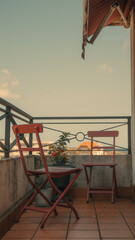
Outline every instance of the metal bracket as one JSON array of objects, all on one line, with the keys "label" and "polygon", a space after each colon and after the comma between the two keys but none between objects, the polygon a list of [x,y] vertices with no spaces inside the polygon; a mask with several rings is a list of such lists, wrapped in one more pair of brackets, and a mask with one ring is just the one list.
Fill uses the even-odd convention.
[{"label": "metal bracket", "polygon": [[115,10],[117,9],[119,13],[122,18],[125,25],[125,27],[129,27],[129,24],[127,20],[124,15],[124,14],[121,9],[118,3],[119,2],[115,2],[110,8],[106,14],[97,28],[95,32],[89,41],[87,38],[87,42],[93,44],[95,40],[104,26],[105,26],[106,23],[109,19]]}]

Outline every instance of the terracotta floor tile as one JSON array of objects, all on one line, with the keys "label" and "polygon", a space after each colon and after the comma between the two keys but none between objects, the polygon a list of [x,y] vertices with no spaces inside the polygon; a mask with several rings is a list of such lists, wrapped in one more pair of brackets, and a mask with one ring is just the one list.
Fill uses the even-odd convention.
[{"label": "terracotta floor tile", "polygon": [[17,231],[20,230],[18,231],[23,230],[36,230],[38,228],[39,224],[24,224],[26,223],[22,224],[16,223],[16,225],[15,223],[11,229],[11,230],[15,231]]},{"label": "terracotta floor tile", "polygon": [[135,223],[130,223],[129,226],[134,236],[135,236]]},{"label": "terracotta floor tile", "polygon": [[87,223],[85,224],[76,223],[74,224],[70,224],[69,226],[69,230],[98,230],[97,224],[96,223],[94,224]]},{"label": "terracotta floor tile", "polygon": [[28,212],[24,212],[21,217],[22,218],[28,218],[26,217],[30,218],[28,217],[36,218],[37,217],[38,218],[42,218],[43,217],[45,213],[38,212],[32,211],[33,212],[26,211]]},{"label": "terracotta floor tile", "polygon": [[33,218],[29,217],[31,218],[20,218],[19,223],[25,223],[30,224],[28,223],[32,224],[36,224],[35,223],[39,224],[41,222],[42,218]]},{"label": "terracotta floor tile", "polygon": [[47,219],[47,223],[68,223],[69,219],[69,217],[60,217],[56,216],[54,217],[50,217]]},{"label": "terracotta floor tile", "polygon": [[49,223],[47,222],[44,227],[44,229],[48,230],[51,231],[49,230],[54,231],[58,231],[56,230],[60,231],[62,228],[62,230],[66,230],[68,227],[68,222],[67,224],[63,223],[58,223],[56,222],[52,224],[53,223]]},{"label": "terracotta floor tile", "polygon": [[78,202],[81,203],[86,202],[86,198],[84,197],[80,198],[76,198],[74,199],[74,203]]},{"label": "terracotta floor tile", "polygon": [[61,214],[69,215],[71,211],[71,209],[62,208],[60,209],[56,209],[59,216]]},{"label": "terracotta floor tile", "polygon": [[117,202],[116,200],[114,204],[112,204],[110,200],[112,199],[109,198],[108,200],[106,199],[107,200],[103,199],[104,200],[101,199],[97,200],[99,199],[94,199],[94,203],[96,206],[100,205],[104,205],[105,206],[106,204],[106,208],[108,206],[112,206],[116,204]]},{"label": "terracotta floor tile", "polygon": [[86,217],[82,218],[78,219],[80,220],[76,220],[76,218],[72,218],[70,219],[70,223],[80,223],[80,224],[84,223],[82,224],[87,223],[89,224],[96,223],[96,218],[95,217],[91,218],[93,217],[89,218],[91,217],[87,218],[89,217],[85,218]]},{"label": "terracotta floor tile", "polygon": [[126,212],[122,213],[124,217],[133,217],[134,219],[135,215],[135,211],[131,211],[133,212]]},{"label": "terracotta floor tile", "polygon": [[36,233],[33,239],[37,240],[40,239],[46,239],[44,240],[49,239],[61,239],[59,238],[65,239],[67,231],[66,230],[64,231],[65,230],[54,231],[42,229],[39,229]]},{"label": "terracotta floor tile", "polygon": [[128,230],[129,229],[127,225],[124,223],[118,223],[120,224],[116,223],[100,223],[99,226],[100,229],[112,230],[112,229],[116,230],[117,229],[121,230],[122,229],[127,229]]},{"label": "terracotta floor tile", "polygon": [[130,199],[124,198],[119,198],[118,201],[118,205],[123,206],[127,205],[125,206],[129,207],[131,205],[133,205],[133,203]]},{"label": "terracotta floor tile", "polygon": [[115,218],[117,217],[99,217],[98,219],[99,223],[124,223],[124,221],[122,217],[121,218],[119,217]]},{"label": "terracotta floor tile", "polygon": [[[95,216],[95,211],[78,211],[79,216],[80,218],[83,217],[95,217],[96,215]],[[71,216],[74,217],[75,217],[74,213],[72,212]]]},{"label": "terracotta floor tile", "polygon": [[[110,205],[109,207],[103,207],[101,206],[101,207],[96,207],[96,209],[98,212],[110,212],[111,211],[111,212],[119,212],[119,209],[116,208],[116,207],[111,207]],[[102,208],[101,207],[102,207]]]},{"label": "terracotta floor tile", "polygon": [[128,207],[127,205],[125,209],[125,205],[124,207],[120,206],[119,205],[118,203],[118,205],[120,209],[125,212],[133,210],[135,210],[135,206],[134,203],[130,202],[132,203],[128,204]]},{"label": "terracotta floor tile", "polygon": [[121,214],[118,212],[111,212],[108,211],[104,212],[97,212],[97,216],[100,217],[121,217]]},{"label": "terracotta floor tile", "polygon": [[87,239],[99,239],[99,234],[97,230],[81,230],[83,231],[79,230],[69,230],[68,234],[68,238],[67,238],[68,240],[72,238],[75,239],[81,239],[81,240],[86,238]]},{"label": "terracotta floor tile", "polygon": [[64,218],[68,218],[70,216],[70,212],[58,212],[58,215],[53,217]]},{"label": "terracotta floor tile", "polygon": [[116,228],[115,232],[112,228],[112,230],[108,229],[110,230],[105,230],[101,229],[101,234],[102,238],[123,238],[128,239],[129,238],[133,238],[133,236],[129,230],[124,230],[126,229],[121,230],[117,230]]},{"label": "terracotta floor tile", "polygon": [[78,211],[95,211],[95,208],[92,206],[87,206],[89,205],[84,206],[80,206],[74,205],[74,206],[77,210]]},{"label": "terracotta floor tile", "polygon": [[[26,238],[24,237],[24,238],[17,238],[17,239],[14,239],[14,240],[31,240],[31,238]],[[2,240],[11,240],[11,238],[6,238],[6,237],[3,237]],[[12,240],[13,240],[13,239]]]},{"label": "terracotta floor tile", "polygon": [[135,217],[130,218],[132,217],[125,217],[126,222],[129,223],[135,223]]},{"label": "terracotta floor tile", "polygon": [[96,208],[100,208],[101,206],[105,209],[112,208],[110,209],[115,209],[117,205],[116,203],[112,204],[111,202],[106,202],[98,201],[100,202],[95,202],[94,205]]},{"label": "terracotta floor tile", "polygon": [[[58,207],[57,206],[58,216],[55,216],[54,213],[48,218],[44,228],[42,229],[40,228],[40,224],[44,215],[45,214],[31,211],[26,211],[21,217],[19,223],[16,223],[12,228],[1,240],[8,240],[12,239],[17,240],[38,240],[42,239],[49,240],[65,240],[67,233],[69,221],[70,221],[68,237],[67,240],[73,240],[78,239],[85,240],[90,239],[94,240],[99,239],[99,235],[97,221],[98,220],[102,238],[102,240],[113,240],[111,239],[120,240],[131,240],[135,239],[133,235],[135,235],[135,206],[130,200],[126,199],[117,199],[116,204],[111,204],[110,197],[104,201],[100,199],[95,199],[95,203],[93,205],[93,200],[90,201],[90,203],[86,204],[86,199],[82,198],[81,199],[77,198],[79,199],[75,199],[75,205],[80,217],[77,221],[73,212],[71,213],[71,209]],[[123,214],[124,218],[122,217],[121,213]],[[70,220],[70,213],[72,218]],[[96,207],[96,212],[94,211]]]},{"label": "terracotta floor tile", "polygon": [[32,231],[29,231],[25,230],[27,231],[21,230],[23,231],[19,230],[21,231],[11,231],[7,232],[7,233],[4,237],[3,239],[15,239],[13,240],[18,239],[16,240],[21,239],[28,239],[32,238],[32,237],[34,233],[34,231],[30,230]]}]

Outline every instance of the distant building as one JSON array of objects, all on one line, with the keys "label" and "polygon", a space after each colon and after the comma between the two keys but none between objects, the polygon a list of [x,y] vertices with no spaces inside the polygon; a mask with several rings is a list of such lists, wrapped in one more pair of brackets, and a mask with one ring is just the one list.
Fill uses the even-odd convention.
[{"label": "distant building", "polygon": [[[20,155],[17,144],[15,144],[10,153],[10,157],[13,157],[20,156]],[[45,142],[47,141],[42,141],[42,145],[46,155],[48,154],[49,150],[49,145],[54,144],[52,143],[54,142],[50,141]],[[0,159],[4,158],[4,151],[3,153],[1,148],[0,151],[1,149],[0,155]],[[34,148],[38,147],[37,142],[35,141],[33,141],[33,147],[36,147]],[[5,141],[6,140],[2,139],[0,140],[3,145],[5,145]],[[22,141],[21,140],[21,145],[25,147],[26,146],[24,142]],[[38,155],[38,153],[36,150],[34,153],[34,150],[32,154],[34,155]],[[27,152],[22,153],[25,155],[26,155],[30,154]],[[27,142],[28,141],[28,137],[26,137]],[[12,141],[10,138],[10,145]]]},{"label": "distant building", "polygon": [[[90,141],[88,142],[84,142],[80,144],[76,150],[76,153],[79,154],[86,154],[86,155],[90,154],[91,146],[91,142]],[[95,150],[93,151],[93,155],[103,155],[104,153],[105,152],[101,149],[97,150]],[[101,145],[95,142],[93,142],[93,146],[96,147],[96,146],[99,147],[100,146],[101,148]]]}]

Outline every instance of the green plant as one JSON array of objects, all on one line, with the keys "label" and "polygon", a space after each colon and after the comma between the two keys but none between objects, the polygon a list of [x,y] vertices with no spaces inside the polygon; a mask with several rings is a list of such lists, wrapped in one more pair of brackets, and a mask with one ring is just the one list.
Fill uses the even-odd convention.
[{"label": "green plant", "polygon": [[49,146],[50,150],[48,154],[49,154],[50,158],[51,161],[53,165],[58,166],[64,166],[68,164],[69,164],[69,159],[67,155],[67,143],[70,142],[69,137],[68,139],[69,133],[63,132],[59,137],[59,139],[53,144]]}]

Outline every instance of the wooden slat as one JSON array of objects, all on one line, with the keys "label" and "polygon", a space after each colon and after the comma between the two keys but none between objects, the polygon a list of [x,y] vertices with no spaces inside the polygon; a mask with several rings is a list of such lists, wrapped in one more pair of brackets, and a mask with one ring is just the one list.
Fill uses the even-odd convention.
[{"label": "wooden slat", "polygon": [[32,148],[26,147],[28,148],[20,148],[21,151],[40,151],[40,149],[38,148]]},{"label": "wooden slat", "polygon": [[119,133],[118,131],[89,131],[87,132],[88,136],[89,137],[117,137]]},{"label": "wooden slat", "polygon": [[42,124],[38,123],[37,124],[33,124],[19,125],[15,125],[12,127],[15,134],[15,129],[16,129],[18,134],[33,133],[35,133],[36,132],[35,127],[38,127],[38,131],[39,133],[44,131],[43,130]]}]

